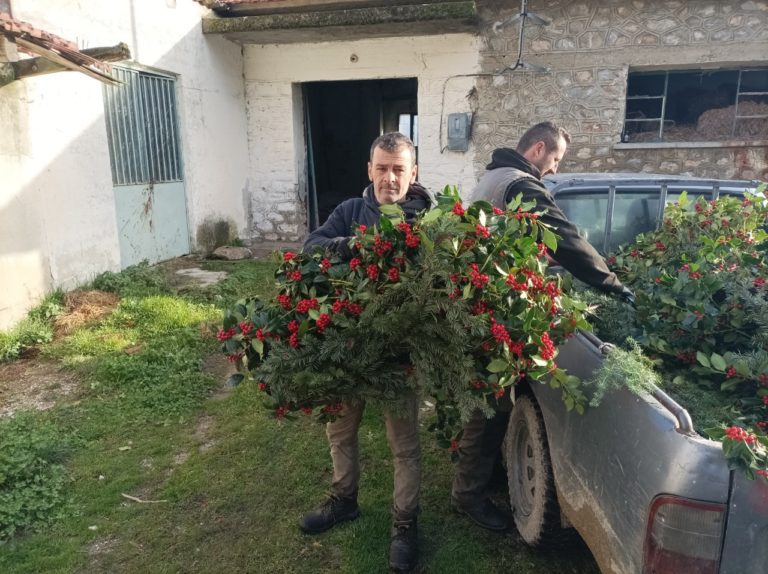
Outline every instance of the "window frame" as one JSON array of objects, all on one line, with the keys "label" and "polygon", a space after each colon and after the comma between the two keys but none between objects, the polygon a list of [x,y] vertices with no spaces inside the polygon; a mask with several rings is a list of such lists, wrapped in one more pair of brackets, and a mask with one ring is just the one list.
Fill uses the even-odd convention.
[{"label": "window frame", "polygon": [[[670,98],[668,94],[670,75],[685,74],[700,72],[738,72],[734,102],[734,117],[729,134],[721,136],[726,139],[737,139],[736,130],[739,120],[750,119],[768,119],[768,113],[757,115],[739,115],[739,103],[743,96],[760,96],[765,97],[768,103],[768,91],[742,91],[742,77],[745,72],[762,72],[768,75],[768,67],[752,66],[731,68],[702,68],[663,70],[629,70],[627,76],[627,92],[625,98],[625,107],[621,138],[622,143],[644,144],[665,143],[669,144],[680,143],[700,143],[707,140],[664,140],[664,133],[665,124],[673,120],[665,119]],[[629,95],[629,83],[633,77],[654,74],[664,74],[663,89],[661,95]],[[661,99],[661,105],[660,116],[651,118],[627,118],[630,101],[650,100],[648,99]],[[653,142],[645,141],[632,141],[627,127],[631,124],[651,123],[652,122],[659,122],[659,128],[657,136],[658,140]],[[719,109],[713,107],[707,109]]]}]

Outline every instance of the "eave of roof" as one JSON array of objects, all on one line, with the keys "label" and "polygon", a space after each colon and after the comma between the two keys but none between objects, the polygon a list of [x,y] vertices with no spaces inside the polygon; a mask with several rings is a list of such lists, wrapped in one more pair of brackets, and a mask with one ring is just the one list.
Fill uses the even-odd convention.
[{"label": "eave of roof", "polygon": [[106,83],[115,84],[120,83],[111,76],[111,65],[107,62],[92,57],[80,51],[75,43],[45,31],[30,24],[16,19],[7,13],[0,12],[0,34],[16,44],[19,48],[28,53],[40,56],[65,68],[80,72]]},{"label": "eave of roof", "polygon": [[[342,38],[346,40],[454,33],[477,33],[477,8],[474,0],[437,0],[415,3],[411,0],[391,0],[387,2],[380,0],[315,0],[310,3],[305,0],[269,0],[268,4],[285,6],[285,10],[266,11],[240,16],[229,14],[203,17],[202,25],[204,34],[220,34],[235,42],[243,44],[252,44],[330,41]],[[242,6],[253,7],[254,3],[250,2]]]}]

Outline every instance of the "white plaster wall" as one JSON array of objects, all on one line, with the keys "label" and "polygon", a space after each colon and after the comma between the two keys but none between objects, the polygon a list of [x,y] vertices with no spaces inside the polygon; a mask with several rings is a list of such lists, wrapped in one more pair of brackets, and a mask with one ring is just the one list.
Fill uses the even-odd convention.
[{"label": "white plaster wall", "polygon": [[[299,99],[293,97],[292,86],[304,82],[416,77],[418,81],[419,142],[420,181],[429,188],[436,190],[447,184],[458,185],[463,194],[467,194],[476,182],[473,166],[475,150],[471,143],[467,153],[442,150],[446,142],[445,128],[439,140],[441,117],[444,127],[447,113],[472,111],[468,95],[476,80],[472,75],[478,72],[478,38],[469,34],[449,34],[441,36],[391,38],[306,44],[270,45],[246,45],[245,50],[245,72],[248,113],[248,138],[251,163],[253,234],[264,239],[301,240],[292,234],[294,227],[284,227],[283,237],[267,237],[262,234],[272,226],[262,226],[282,206],[297,205],[305,142],[296,140],[300,133],[293,127],[303,119]],[[357,62],[349,61],[352,54],[357,56]]]},{"label": "white plaster wall", "polygon": [[[64,72],[14,82],[0,89],[0,307],[0,329],[8,328],[54,287],[72,288],[91,280],[98,272],[120,269],[118,241],[102,99],[102,83],[80,74]],[[178,75],[178,100],[190,230],[193,247],[199,224],[210,219],[232,220],[242,236],[245,232],[248,160],[241,47],[222,38],[202,36],[200,18],[206,9],[189,0],[77,0],[28,0],[14,3],[14,17],[75,42],[82,48],[128,43],[134,62]]]}]

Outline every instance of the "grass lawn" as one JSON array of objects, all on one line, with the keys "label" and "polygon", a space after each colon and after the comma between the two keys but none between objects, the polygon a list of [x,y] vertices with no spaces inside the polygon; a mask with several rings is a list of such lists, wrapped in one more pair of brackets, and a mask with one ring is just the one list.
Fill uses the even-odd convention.
[{"label": "grass lawn", "polygon": [[[307,420],[278,423],[262,406],[258,391],[246,384],[231,392],[222,386],[226,369],[216,341],[201,324],[217,322],[222,308],[243,295],[271,292],[272,263],[252,262],[207,264],[208,269],[229,271],[224,282],[206,289],[175,288],[164,268],[140,268],[99,278],[94,287],[116,291],[122,299],[113,313],[43,345],[38,359],[53,362],[79,378],[79,390],[60,399],[53,409],[25,414],[34,434],[50,429],[38,451],[42,470],[63,468],[64,480],[33,484],[35,479],[17,482],[34,499],[52,501],[48,516],[24,516],[32,526],[22,527],[0,544],[0,573],[138,573],[301,572],[365,573],[386,572],[392,484],[392,468],[383,425],[377,409],[369,407],[360,430],[363,469],[360,496],[361,518],[318,536],[301,535],[296,525],[300,514],[322,500],[331,476],[330,458],[323,427]],[[514,533],[500,535],[482,530],[450,510],[451,462],[425,430],[423,435],[424,473],[419,527],[422,555],[418,573],[598,573],[594,560],[584,548],[539,552],[527,548]],[[0,459],[0,533],[6,510],[21,518],[24,510],[7,503],[8,482],[3,483],[2,464],[22,464]],[[5,433],[10,445],[18,445],[30,432],[18,429]]]}]

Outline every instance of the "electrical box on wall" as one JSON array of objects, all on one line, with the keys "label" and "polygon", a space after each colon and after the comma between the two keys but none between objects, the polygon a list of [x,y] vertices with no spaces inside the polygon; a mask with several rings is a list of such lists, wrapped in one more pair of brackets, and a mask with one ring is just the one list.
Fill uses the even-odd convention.
[{"label": "electrical box on wall", "polygon": [[455,151],[467,151],[469,142],[470,132],[470,113],[450,113],[447,117],[447,149]]}]

